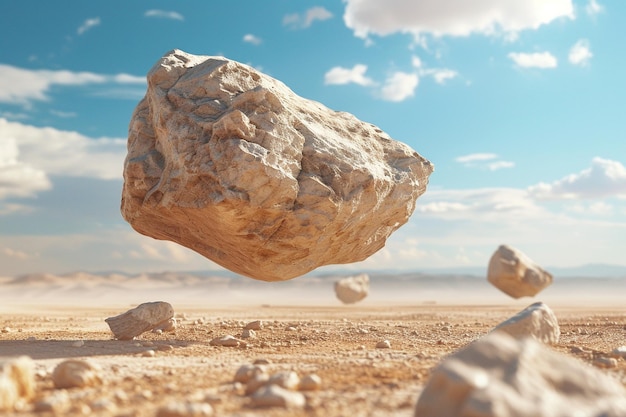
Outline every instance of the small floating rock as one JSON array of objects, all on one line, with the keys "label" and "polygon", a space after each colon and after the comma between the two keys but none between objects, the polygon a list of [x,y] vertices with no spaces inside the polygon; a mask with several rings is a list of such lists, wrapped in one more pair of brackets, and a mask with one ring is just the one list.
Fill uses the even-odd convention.
[{"label": "small floating rock", "polygon": [[266,385],[257,390],[251,397],[251,406],[260,408],[271,407],[294,408],[302,408],[306,404],[306,400],[303,394],[285,389],[277,385]]},{"label": "small floating rock", "polygon": [[98,386],[102,383],[100,366],[85,360],[70,359],[62,362],[56,366],[52,374],[52,378],[55,388],[59,389],[66,388]]},{"label": "small floating rock", "polygon": [[345,304],[353,304],[366,298],[369,292],[369,284],[370,282],[368,274],[362,274],[355,276],[347,277],[335,282],[335,292],[338,299]]},{"label": "small floating rock", "polygon": [[174,317],[174,309],[168,302],[158,302],[150,302],[141,304],[135,308],[117,316],[107,318],[105,320],[116,338],[120,340],[130,340],[139,335],[147,331],[165,326],[169,326],[168,322]]}]

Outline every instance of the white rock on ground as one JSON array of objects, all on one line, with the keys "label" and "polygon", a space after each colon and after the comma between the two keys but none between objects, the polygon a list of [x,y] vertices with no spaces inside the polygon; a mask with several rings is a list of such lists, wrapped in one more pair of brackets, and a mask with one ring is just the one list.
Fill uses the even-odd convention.
[{"label": "white rock on ground", "polygon": [[490,334],[449,356],[435,369],[420,396],[414,413],[415,417],[570,417],[575,415],[589,417],[626,417],[626,391],[621,383],[600,371],[578,360],[556,352],[531,338],[516,339],[502,332]]},{"label": "white rock on ground", "polygon": [[551,274],[547,272],[530,259],[527,255],[512,247],[505,245],[501,245],[494,253],[489,262],[487,276],[489,282],[505,293],[514,298],[518,298],[526,296],[534,296],[553,282],[553,278]]},{"label": "white rock on ground", "polygon": [[560,329],[556,315],[553,312],[547,305],[542,302],[537,302],[529,306],[512,317],[506,320],[495,327],[493,331],[502,331],[516,338],[532,337],[544,343],[550,344],[554,344],[558,343],[560,335]]},{"label": "white rock on ground", "polygon": [[257,365],[245,364],[240,366],[236,372],[234,378],[234,382],[239,382],[244,384],[251,380],[255,374],[266,374],[265,368],[261,365]]},{"label": "white rock on ground", "polygon": [[293,371],[280,371],[270,376],[270,377],[267,383],[269,385],[277,385],[282,387],[286,389],[293,390],[297,389],[300,383],[300,379],[297,373]]},{"label": "white rock on ground", "polygon": [[290,391],[277,385],[265,385],[257,390],[251,397],[251,406],[260,408],[269,407],[296,408],[302,408],[306,403],[306,399],[302,393]]},{"label": "white rock on ground", "polygon": [[369,293],[369,276],[366,274],[360,274],[360,275],[343,278],[335,282],[334,288],[337,298],[345,304],[352,304],[360,301],[367,297]]},{"label": "white rock on ground", "polygon": [[16,411],[22,408],[27,402],[33,398],[35,392],[34,363],[30,357],[26,356],[22,356],[14,358],[0,360],[0,411]]},{"label": "white rock on ground", "polygon": [[102,384],[102,371],[99,365],[86,360],[74,359],[69,359],[58,364],[53,371],[52,376],[53,385],[58,389],[81,387],[85,387],[98,386]]},{"label": "white rock on ground", "polygon": [[186,401],[188,402],[173,402],[162,406],[157,410],[156,417],[198,417],[211,416],[215,413],[212,407],[209,403],[192,402]]},{"label": "white rock on ground", "polygon": [[284,84],[246,65],[221,57],[196,56],[175,49],[165,54],[147,74],[148,87],[145,98],[136,107],[129,126],[128,152],[124,165],[124,182],[121,208],[123,216],[136,231],[157,239],[174,241],[237,273],[265,281],[287,280],[304,274],[322,265],[351,263],[363,260],[383,247],[388,236],[408,221],[415,208],[416,199],[425,192],[433,165],[407,145],[394,140],[374,125],[360,121],[351,114],[333,111],[316,102],[299,97]]},{"label": "white rock on ground", "polygon": [[212,346],[235,347],[247,344],[243,341],[238,339],[231,335],[224,335],[226,336],[217,337],[211,340],[209,343]]},{"label": "white rock on ground", "polygon": [[316,374],[310,374],[301,378],[298,388],[301,391],[313,391],[321,389],[322,383],[322,379]]},{"label": "white rock on ground", "polygon": [[144,332],[159,328],[168,328],[172,325],[170,321],[174,315],[174,310],[170,303],[160,301],[144,303],[128,311],[117,316],[107,318],[105,321],[109,326],[115,337],[120,340],[130,340]]}]

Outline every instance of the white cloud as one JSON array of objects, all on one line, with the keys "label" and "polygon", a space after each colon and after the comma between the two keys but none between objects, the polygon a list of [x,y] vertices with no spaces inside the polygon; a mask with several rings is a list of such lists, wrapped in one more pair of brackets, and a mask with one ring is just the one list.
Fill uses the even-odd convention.
[{"label": "white cloud", "polygon": [[413,55],[411,59],[412,66],[418,70],[418,76],[423,77],[433,77],[436,83],[443,85],[449,80],[458,77],[458,72],[450,69],[444,68],[427,68],[422,61],[418,56]]},{"label": "white cloud", "polygon": [[77,116],[77,113],[73,112],[68,112],[56,110],[51,110],[50,113],[58,117],[63,118],[73,118]]},{"label": "white cloud", "polygon": [[488,0],[477,0],[469,2],[460,2],[456,0],[390,0],[382,2],[378,0],[346,0],[344,19],[345,23],[358,37],[367,38],[369,34],[384,36],[396,33],[409,33],[418,38],[422,34],[430,34],[434,36],[467,36],[473,33],[478,33],[486,35],[509,34],[528,29],[535,29],[556,19],[564,17],[575,18],[572,0],[514,1]]},{"label": "white cloud", "polygon": [[[20,153],[18,147],[18,143],[16,138],[3,134],[1,127],[4,119],[0,119],[0,200],[10,197],[33,197],[37,192],[46,190],[51,188],[51,183],[43,170],[34,166],[27,162],[20,160]],[[0,206],[0,211],[4,211]]]},{"label": "white cloud", "polygon": [[552,54],[548,52],[526,53],[515,53],[513,52],[508,54],[508,57],[513,60],[516,65],[523,68],[539,68],[544,69],[557,67],[557,60]]},{"label": "white cloud", "polygon": [[34,192],[48,189],[50,185],[48,177],[53,175],[96,178],[109,180],[122,178],[123,163],[126,153],[126,139],[98,138],[90,138],[75,132],[63,131],[48,127],[41,128],[0,119],[0,141],[2,160],[1,164],[5,169],[2,177],[4,181],[12,180],[11,184],[24,184],[24,193],[31,196]]},{"label": "white cloud", "polygon": [[419,82],[419,78],[417,74],[398,71],[388,77],[385,82],[380,91],[380,94],[383,99],[388,101],[399,102],[413,96],[417,87]]},{"label": "white cloud", "polygon": [[447,69],[435,69],[432,73],[434,78],[436,82],[437,83],[442,85],[446,83],[446,81],[455,78],[458,74],[456,71]]},{"label": "white cloud", "polygon": [[367,66],[362,64],[357,64],[352,68],[344,68],[339,66],[331,68],[325,75],[324,80],[325,84],[330,85],[340,85],[354,83],[363,86],[369,86],[374,84],[372,80],[364,75],[367,70]]},{"label": "white cloud", "polygon": [[617,196],[626,196],[626,168],[621,162],[598,157],[594,157],[591,163],[591,167],[583,170],[578,173],[571,174],[561,179],[551,183],[540,183],[534,186],[529,187],[529,191],[533,197],[540,199],[590,199]]},{"label": "white cloud", "polygon": [[585,9],[588,15],[592,16],[596,15],[600,13],[604,10],[604,7],[601,5],[595,0],[589,0],[589,1]]},{"label": "white cloud", "polygon": [[283,19],[283,25],[288,26],[294,29],[304,29],[309,27],[316,21],[322,21],[327,20],[333,17],[332,13],[323,7],[317,6],[307,10],[303,15],[297,13],[286,15]]},{"label": "white cloud", "polygon": [[249,43],[255,45],[260,45],[262,42],[262,40],[256,36],[252,34],[246,34],[245,36],[244,34],[243,40],[244,42]]},{"label": "white cloud", "polygon": [[515,165],[515,163],[510,161],[495,161],[497,162],[490,163],[486,166],[489,170],[494,171],[507,168],[513,168]]},{"label": "white cloud", "polygon": [[82,35],[83,34],[89,30],[101,24],[101,21],[99,17],[94,18],[86,19],[83,23],[77,30],[78,35]]},{"label": "white cloud", "polygon": [[586,66],[589,62],[593,55],[591,51],[589,42],[585,39],[581,39],[574,44],[571,48],[569,52],[568,58],[570,63],[574,65],[582,66]]},{"label": "white cloud", "polygon": [[493,153],[474,153],[465,155],[455,158],[455,161],[465,164],[470,163],[477,162],[481,162],[491,160],[498,158],[498,155]]},{"label": "white cloud", "polygon": [[116,83],[121,84],[146,84],[145,78],[126,74],[106,75],[87,72],[74,72],[66,70],[30,70],[3,64],[0,64],[0,102],[29,106],[32,101],[49,101],[48,93],[52,86],[56,85],[67,86],[80,86],[94,84]]},{"label": "white cloud", "polygon": [[150,9],[152,10],[147,10],[144,14],[145,17],[152,17],[169,19],[174,20],[184,21],[184,17],[180,13],[173,11],[169,11],[154,9]]}]

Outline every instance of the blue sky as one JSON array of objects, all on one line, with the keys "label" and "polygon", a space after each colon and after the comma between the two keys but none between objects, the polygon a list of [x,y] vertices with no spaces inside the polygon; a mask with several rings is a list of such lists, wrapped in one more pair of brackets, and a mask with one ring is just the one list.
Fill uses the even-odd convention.
[{"label": "blue sky", "polygon": [[410,221],[393,235],[385,248],[362,263],[340,266],[347,271],[384,268],[419,269],[486,265],[493,251],[502,243],[513,245],[544,266],[575,266],[590,263],[626,264],[626,90],[625,2],[600,0],[474,1],[435,0],[255,1],[206,2],[202,1],[64,2],[64,8],[53,2],[24,0],[3,2],[0,20],[0,276],[25,273],[114,270],[125,271],[219,269],[215,264],[174,243],[156,241],[136,233],[122,220],[119,209],[127,127],[134,108],[145,92],[145,74],[164,53],[175,48],[199,55],[222,55],[252,66],[284,82],[298,94],[377,125],[396,139],[405,142],[434,163],[436,170]]}]

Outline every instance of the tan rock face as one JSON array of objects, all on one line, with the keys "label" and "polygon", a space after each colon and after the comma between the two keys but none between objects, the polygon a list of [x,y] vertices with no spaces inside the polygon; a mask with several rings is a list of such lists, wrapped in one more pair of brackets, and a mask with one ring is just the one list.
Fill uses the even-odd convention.
[{"label": "tan rock face", "polygon": [[124,167],[124,183],[121,208],[124,218],[139,232],[157,239],[171,240],[189,248],[233,271],[259,280],[274,281],[291,279],[323,265],[357,262],[365,259],[383,247],[388,236],[407,221],[414,210],[416,200],[425,190],[433,165],[406,145],[393,140],[378,128],[347,113],[333,111],[316,102],[299,97],[283,84],[245,65],[220,57],[195,56],[175,49],[166,55],[148,72],[148,91],[134,112],[129,129],[128,152]]},{"label": "tan rock face", "polygon": [[506,245],[501,245],[494,253],[491,258],[488,267],[488,281],[500,290],[514,298],[518,298],[526,296],[534,296],[552,283],[553,279],[552,275],[533,262],[527,255],[516,249]]},{"label": "tan rock face", "polygon": [[578,360],[553,351],[531,338],[517,340],[502,332],[488,335],[450,356],[436,368],[416,404],[415,417],[465,417],[476,416],[491,417],[569,417],[575,415],[594,417],[622,417],[626,415],[626,392],[618,381]]}]

